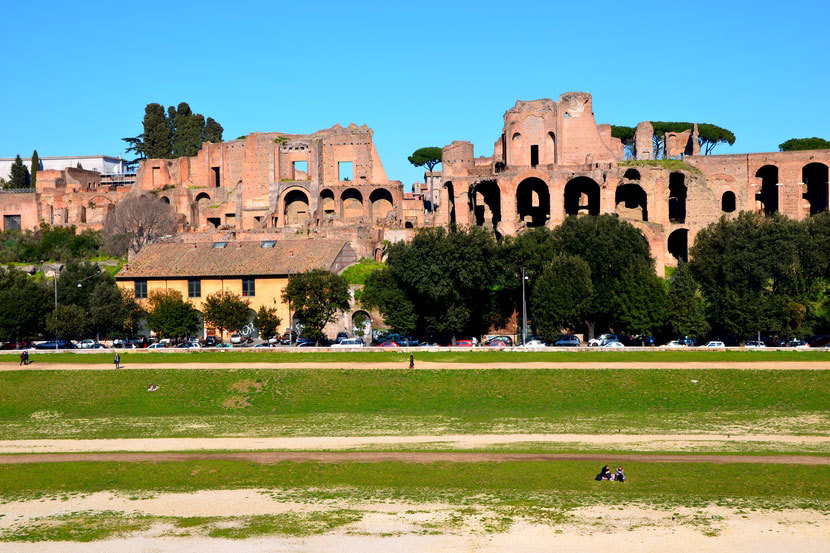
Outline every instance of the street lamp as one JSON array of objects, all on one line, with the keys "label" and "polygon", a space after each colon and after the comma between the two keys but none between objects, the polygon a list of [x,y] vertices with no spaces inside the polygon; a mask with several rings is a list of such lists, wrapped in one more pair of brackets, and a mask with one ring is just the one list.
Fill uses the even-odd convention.
[{"label": "street lamp", "polygon": [[527,340],[527,316],[525,286],[525,282],[527,279],[524,266],[521,267],[522,281],[522,345],[525,345]]}]

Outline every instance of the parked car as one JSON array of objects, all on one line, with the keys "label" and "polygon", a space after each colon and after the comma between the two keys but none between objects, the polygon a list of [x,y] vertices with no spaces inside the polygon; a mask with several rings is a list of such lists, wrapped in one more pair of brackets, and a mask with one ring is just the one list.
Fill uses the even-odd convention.
[{"label": "parked car", "polygon": [[164,349],[168,346],[164,343],[160,342],[152,344],[147,348],[150,349]]},{"label": "parked car", "polygon": [[339,342],[331,345],[332,348],[359,348],[364,347],[363,341],[359,338],[345,338]]},{"label": "parked car", "polygon": [[572,335],[562,335],[552,344],[556,347],[579,347],[581,344],[579,337],[571,334]]},{"label": "parked car", "polygon": [[529,340],[520,347],[527,348],[539,348],[546,347],[547,345],[544,341],[536,339],[533,340]]},{"label": "parked car", "polygon": [[228,349],[233,347],[232,344],[228,343],[221,343],[221,342],[216,344],[215,348],[220,349]]},{"label": "parked car", "polygon": [[830,347],[830,335],[817,335],[812,337],[809,341],[809,345],[814,348],[819,347]]},{"label": "parked car", "polygon": [[396,348],[401,347],[396,341],[392,340],[387,340],[379,344],[379,347],[391,347]]},{"label": "parked car", "polygon": [[511,337],[503,335],[498,335],[490,338],[484,342],[484,346],[498,346],[511,347],[514,345]]},{"label": "parked car", "polygon": [[662,346],[665,347],[672,348],[689,347],[684,343],[678,340],[673,340]]},{"label": "parked car", "polygon": [[314,342],[308,341],[304,341],[306,342],[301,342],[296,345],[296,347],[301,348],[318,347],[316,343]]},{"label": "parked car", "polygon": [[598,347],[603,346],[611,342],[619,342],[619,337],[615,334],[603,334],[596,338],[592,339],[588,341],[588,346],[594,347]]},{"label": "parked car", "polygon": [[54,340],[45,342],[34,345],[35,349],[41,350],[58,349],[76,349],[75,345],[71,341],[60,339],[56,341]]},{"label": "parked car", "polygon": [[241,334],[232,334],[230,338],[230,343],[234,345],[238,345],[242,344],[243,340]]},{"label": "parked car", "polygon": [[204,339],[203,343],[204,347],[215,347],[217,343],[217,340],[215,336],[208,336]]},{"label": "parked car", "polygon": [[270,348],[274,347],[272,344],[266,341],[255,345],[254,348]]},{"label": "parked car", "polygon": [[599,347],[608,348],[624,348],[625,346],[621,342],[617,341],[608,341],[601,346]]},{"label": "parked car", "polygon": [[349,337],[348,333],[344,331],[339,331],[341,332],[338,332],[334,341],[334,342],[338,344],[342,341],[349,338]]},{"label": "parked car", "polygon": [[462,339],[460,340],[456,340],[455,346],[458,347],[473,347],[473,341],[470,339]]},{"label": "parked car", "polygon": [[810,346],[805,340],[797,339],[792,339],[794,340],[790,340],[787,344],[787,347],[803,349],[805,348],[809,348]]},{"label": "parked car", "polygon": [[762,341],[754,340],[750,340],[752,341],[747,341],[745,345],[746,348],[767,348],[766,344]]},{"label": "parked car", "polygon": [[724,348],[726,347],[724,342],[720,341],[709,341],[702,347],[711,348]]},{"label": "parked car", "polygon": [[201,349],[200,343],[196,342],[184,342],[178,346],[181,349]]}]

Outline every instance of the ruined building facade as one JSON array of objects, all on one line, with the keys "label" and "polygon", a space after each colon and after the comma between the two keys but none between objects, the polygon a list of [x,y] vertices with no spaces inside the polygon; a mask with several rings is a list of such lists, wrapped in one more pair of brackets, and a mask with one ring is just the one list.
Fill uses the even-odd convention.
[{"label": "ruined building facade", "polygon": [[100,228],[117,202],[129,193],[153,193],[176,209],[185,242],[193,235],[253,233],[271,238],[310,236],[347,240],[360,255],[378,255],[382,241],[408,239],[418,227],[453,224],[485,226],[500,235],[514,235],[535,226],[555,227],[567,217],[613,213],[638,227],[649,241],[661,275],[664,267],[685,258],[699,230],[723,216],[734,217],[739,211],[778,212],[797,220],[828,209],[828,170],[830,150],[701,156],[696,128],[663,136],[666,155],[683,160],[653,160],[652,127],[648,121],[638,124],[634,142],[635,160],[624,160],[624,145],[611,135],[611,126],[596,123],[590,94],[571,91],[554,100],[520,101],[504,114],[504,125],[491,157],[475,157],[472,143],[458,140],[443,148],[442,172],[430,173],[416,194],[405,193],[400,182],[388,179],[373,143],[373,132],[366,126],[336,126],[310,134],[257,133],[219,144],[205,143],[197,156],[170,160],[152,159],[141,162],[134,182],[124,186],[103,186],[94,172],[72,169],[39,172],[36,191],[0,194],[0,211],[6,228],[34,228],[42,221],[52,224],[74,224],[81,228]]}]

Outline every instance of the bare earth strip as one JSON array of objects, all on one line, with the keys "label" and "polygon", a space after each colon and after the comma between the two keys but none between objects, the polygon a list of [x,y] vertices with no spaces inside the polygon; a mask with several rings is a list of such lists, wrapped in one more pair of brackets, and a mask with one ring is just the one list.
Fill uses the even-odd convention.
[{"label": "bare earth strip", "polygon": [[289,461],[294,462],[314,462],[335,463],[358,462],[398,462],[415,463],[454,462],[462,463],[477,462],[582,461],[594,461],[606,463],[631,462],[653,463],[770,464],[830,465],[830,457],[783,455],[762,455],[754,456],[732,455],[680,455],[590,454],[490,453],[464,452],[307,452],[281,451],[277,452],[194,453],[81,453],[0,455],[0,464],[56,463],[65,462],[175,462],[205,460],[223,460],[246,461],[270,464]]},{"label": "bare earth strip", "polygon": [[[618,369],[753,369],[776,370],[830,370],[830,362],[790,362],[767,361],[743,362],[617,362],[612,361],[596,362],[555,362],[471,363],[423,362],[416,359],[415,364],[416,369],[459,369],[464,370],[477,369]],[[165,363],[143,364],[135,362],[131,364],[122,366],[122,370],[149,369],[234,369],[238,368],[261,369],[409,369],[408,362],[367,362],[321,363],[296,362],[286,363]],[[25,370],[114,370],[113,364],[53,363],[39,362],[25,367]],[[19,363],[0,363],[0,371],[23,370]]]},{"label": "bare earth strip", "polygon": [[455,434],[450,435],[388,436],[320,436],[241,438],[228,437],[206,438],[64,439],[0,440],[0,454],[45,453],[138,452],[161,452],[209,450],[220,451],[295,450],[309,451],[320,450],[344,450],[373,447],[438,446],[459,449],[471,449],[498,446],[519,446],[523,444],[537,444],[602,445],[609,449],[626,446],[635,446],[640,450],[667,451],[703,446],[752,443],[778,444],[794,446],[830,446],[830,436],[812,436],[761,434],[724,435],[720,434],[609,434],[602,435],[584,434]]}]

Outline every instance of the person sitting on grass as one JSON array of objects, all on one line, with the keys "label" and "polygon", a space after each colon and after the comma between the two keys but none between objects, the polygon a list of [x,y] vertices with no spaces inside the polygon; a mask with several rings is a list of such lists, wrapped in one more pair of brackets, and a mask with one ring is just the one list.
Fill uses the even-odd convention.
[{"label": "person sitting on grass", "polygon": [[599,481],[604,480],[610,480],[611,478],[611,474],[610,469],[608,465],[606,465],[602,467],[601,471],[595,478],[595,480]]},{"label": "person sitting on grass", "polygon": [[615,472],[614,476],[614,480],[620,482],[625,482],[626,477],[622,466],[618,466]]},{"label": "person sitting on grass", "polygon": [[159,389],[160,388],[152,383],[151,382],[147,390],[149,392],[153,392]]}]

